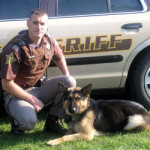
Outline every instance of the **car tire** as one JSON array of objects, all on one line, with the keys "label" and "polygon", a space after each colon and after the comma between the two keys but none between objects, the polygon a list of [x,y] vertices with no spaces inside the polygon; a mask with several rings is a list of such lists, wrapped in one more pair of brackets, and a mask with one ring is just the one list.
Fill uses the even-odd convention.
[{"label": "car tire", "polygon": [[144,106],[145,108],[150,109],[150,52],[145,52],[144,55],[141,56],[137,58],[135,64],[134,62],[134,67],[132,67],[131,75],[130,78],[129,82],[130,86],[130,90],[133,98]]}]

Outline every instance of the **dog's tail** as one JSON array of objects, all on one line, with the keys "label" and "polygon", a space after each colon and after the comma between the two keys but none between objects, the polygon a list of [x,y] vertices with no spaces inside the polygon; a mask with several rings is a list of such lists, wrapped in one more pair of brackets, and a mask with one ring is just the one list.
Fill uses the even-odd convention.
[{"label": "dog's tail", "polygon": [[146,114],[145,116],[141,115],[137,115],[131,116],[129,117],[129,121],[127,125],[125,126],[124,130],[128,131],[132,131],[137,132],[146,131],[150,129],[150,116]]},{"label": "dog's tail", "polygon": [[139,132],[140,131],[145,131],[150,130],[150,116],[149,115],[145,115],[147,116],[143,117],[144,121],[142,125],[137,128]]},{"label": "dog's tail", "polygon": [[150,130],[150,116],[147,116],[143,119],[145,119],[145,124],[142,126],[141,131],[145,131]]}]

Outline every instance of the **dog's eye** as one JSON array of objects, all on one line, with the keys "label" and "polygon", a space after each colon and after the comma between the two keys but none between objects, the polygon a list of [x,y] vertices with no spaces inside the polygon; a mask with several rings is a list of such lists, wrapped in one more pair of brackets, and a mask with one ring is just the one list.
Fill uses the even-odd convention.
[{"label": "dog's eye", "polygon": [[76,99],[77,101],[81,99],[80,97],[76,97]]}]

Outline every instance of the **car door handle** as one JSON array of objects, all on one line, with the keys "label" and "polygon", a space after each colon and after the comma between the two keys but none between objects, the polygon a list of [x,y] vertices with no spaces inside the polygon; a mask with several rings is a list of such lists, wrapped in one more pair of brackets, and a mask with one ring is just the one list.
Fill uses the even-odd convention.
[{"label": "car door handle", "polygon": [[124,24],[122,27],[122,29],[137,29],[142,28],[142,23],[131,23],[129,24]]}]

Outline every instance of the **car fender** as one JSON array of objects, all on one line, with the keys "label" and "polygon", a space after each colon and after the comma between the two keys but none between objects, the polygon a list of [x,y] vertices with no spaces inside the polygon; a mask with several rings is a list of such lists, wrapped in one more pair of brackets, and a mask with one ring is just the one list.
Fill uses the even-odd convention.
[{"label": "car fender", "polygon": [[125,84],[127,79],[128,73],[132,63],[137,55],[141,52],[147,47],[150,45],[150,38],[147,39],[142,43],[135,48],[129,56],[124,67],[123,72],[122,78],[120,84],[120,88],[125,87]]}]

